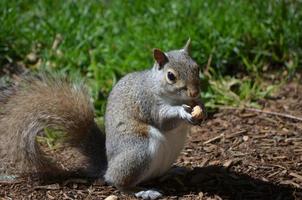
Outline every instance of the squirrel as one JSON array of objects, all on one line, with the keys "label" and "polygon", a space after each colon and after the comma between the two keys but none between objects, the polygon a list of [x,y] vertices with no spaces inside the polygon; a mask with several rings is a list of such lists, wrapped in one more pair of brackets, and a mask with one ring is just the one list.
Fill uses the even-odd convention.
[{"label": "squirrel", "polygon": [[[146,199],[156,199],[162,196],[161,192],[153,189],[144,189],[137,187],[141,183],[162,175],[167,172],[182,150],[188,133],[191,126],[199,124],[207,117],[204,105],[200,99],[199,65],[190,57],[190,38],[182,49],[165,52],[158,49],[153,49],[153,55],[155,62],[152,68],[144,71],[130,73],[118,81],[109,94],[105,115],[105,133],[104,135],[94,120],[94,109],[87,91],[83,84],[75,84],[64,78],[44,76],[25,78],[20,81],[16,85],[0,88],[0,159],[6,160],[0,166],[0,170],[18,169],[22,172],[51,172],[55,174],[62,169],[53,164],[41,149],[36,141],[36,136],[42,133],[45,127],[49,127],[64,131],[71,138],[67,141],[78,147],[84,155],[88,158],[87,177],[103,178],[105,182],[116,187],[121,191],[133,193],[136,197]],[[4,163],[8,163],[14,166],[7,166]]]}]

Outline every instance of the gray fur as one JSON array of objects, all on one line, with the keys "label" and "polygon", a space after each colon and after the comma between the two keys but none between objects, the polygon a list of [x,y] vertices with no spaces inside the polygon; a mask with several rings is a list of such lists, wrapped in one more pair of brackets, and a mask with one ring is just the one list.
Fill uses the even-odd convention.
[{"label": "gray fur", "polygon": [[[105,178],[108,182],[124,190],[135,186],[141,182],[146,180],[144,174],[150,165],[152,159],[148,150],[149,146],[149,130],[151,126],[161,131],[166,131],[174,129],[185,120],[188,123],[193,124],[197,123],[188,110],[189,105],[193,102],[202,105],[199,99],[199,95],[192,97],[188,96],[190,90],[199,93],[199,67],[189,55],[189,44],[187,44],[186,49],[176,50],[165,53],[168,61],[163,67],[156,62],[151,69],[140,72],[135,72],[127,75],[118,82],[112,90],[108,99],[107,107],[105,116],[106,138],[106,147],[108,162],[108,167]],[[174,84],[169,84],[166,80],[167,71],[173,69],[178,75],[178,81]],[[148,191],[145,195],[149,194]]]}]

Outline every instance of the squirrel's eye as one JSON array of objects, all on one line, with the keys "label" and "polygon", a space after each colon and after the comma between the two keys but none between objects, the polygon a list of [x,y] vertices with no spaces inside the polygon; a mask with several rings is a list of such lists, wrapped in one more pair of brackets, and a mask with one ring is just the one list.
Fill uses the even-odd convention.
[{"label": "squirrel's eye", "polygon": [[176,78],[175,76],[172,72],[168,72],[167,75],[168,79],[173,82],[177,79]]}]

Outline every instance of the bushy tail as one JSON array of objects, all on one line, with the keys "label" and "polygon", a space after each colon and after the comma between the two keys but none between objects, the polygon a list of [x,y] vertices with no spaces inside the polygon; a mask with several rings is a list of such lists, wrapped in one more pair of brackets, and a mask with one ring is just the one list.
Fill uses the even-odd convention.
[{"label": "bushy tail", "polygon": [[92,176],[100,176],[107,164],[105,150],[105,136],[101,132],[94,120],[94,110],[87,91],[82,84],[74,84],[64,78],[56,78],[43,75],[44,76],[26,78],[22,79],[18,84],[5,88],[0,88],[0,171],[20,170],[20,172],[47,172],[55,172],[58,167],[53,164],[41,149],[35,137],[44,132],[45,128],[49,128],[65,132],[70,140],[67,140],[81,149],[83,154],[89,158]]}]

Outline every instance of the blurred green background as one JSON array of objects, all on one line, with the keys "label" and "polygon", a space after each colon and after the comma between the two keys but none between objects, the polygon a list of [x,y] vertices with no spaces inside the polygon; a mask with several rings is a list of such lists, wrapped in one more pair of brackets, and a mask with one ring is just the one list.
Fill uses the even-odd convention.
[{"label": "blurred green background", "polygon": [[206,0],[200,1],[186,0],[128,1],[92,0],[88,1],[82,0],[42,0],[38,1],[20,0],[0,0],[0,67],[14,63],[19,63],[34,72],[45,70],[67,74],[72,77],[82,77],[86,80],[94,101],[98,116],[103,116],[106,99],[112,87],[121,77],[130,72],[151,67],[153,63],[152,48],[160,48],[165,51],[182,47],[188,38],[192,38],[192,56],[201,65],[202,95],[208,108],[214,108],[222,105],[239,106],[259,106],[256,101],[269,95],[272,91],[285,81],[293,78],[301,65],[302,61],[302,31],[302,0],[273,0],[269,1],[257,0]]}]

